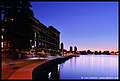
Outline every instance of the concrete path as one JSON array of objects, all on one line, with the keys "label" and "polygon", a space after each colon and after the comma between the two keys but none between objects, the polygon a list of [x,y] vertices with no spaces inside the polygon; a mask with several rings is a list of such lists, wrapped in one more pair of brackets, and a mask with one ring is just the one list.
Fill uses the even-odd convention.
[{"label": "concrete path", "polygon": [[15,72],[7,79],[12,80],[32,80],[32,73],[33,69],[41,64],[42,64],[49,61],[49,60],[53,60],[53,59],[61,57],[62,56],[49,56],[46,58],[37,58],[39,57],[32,58],[25,59],[28,60],[43,59],[47,59],[47,60],[40,62],[34,63],[21,68],[17,70],[15,71],[17,72]]},{"label": "concrete path", "polygon": [[26,66],[17,70],[17,71],[8,78],[10,80],[32,80],[32,70],[39,65],[44,63],[48,61],[49,60],[44,60],[46,61],[39,62],[32,64]]}]

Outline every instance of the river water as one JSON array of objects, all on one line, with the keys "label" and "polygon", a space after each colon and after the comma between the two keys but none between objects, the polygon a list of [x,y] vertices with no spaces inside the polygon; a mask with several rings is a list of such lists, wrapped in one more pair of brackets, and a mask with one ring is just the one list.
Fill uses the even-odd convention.
[{"label": "river water", "polygon": [[73,79],[75,80],[79,79],[77,80],[82,79],[118,79],[118,55],[79,55],[79,57],[74,57],[61,64],[58,65],[58,73],[56,74],[59,74],[59,80],[64,80],[68,79],[66,80],[71,79],[69,80]]}]

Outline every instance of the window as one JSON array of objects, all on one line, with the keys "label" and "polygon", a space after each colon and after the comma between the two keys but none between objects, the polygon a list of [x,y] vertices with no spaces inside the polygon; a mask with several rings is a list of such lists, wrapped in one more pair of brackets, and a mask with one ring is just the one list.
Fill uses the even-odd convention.
[{"label": "window", "polygon": [[2,19],[1,17],[2,21],[4,18],[4,14],[2,13],[1,15]]},{"label": "window", "polygon": [[35,40],[34,45],[36,48],[36,42]]},{"label": "window", "polygon": [[14,19],[13,18],[10,19],[13,23]]},{"label": "window", "polygon": [[3,39],[3,35],[1,35],[1,39]]},{"label": "window", "polygon": [[19,13],[22,11],[19,9],[16,11]]}]

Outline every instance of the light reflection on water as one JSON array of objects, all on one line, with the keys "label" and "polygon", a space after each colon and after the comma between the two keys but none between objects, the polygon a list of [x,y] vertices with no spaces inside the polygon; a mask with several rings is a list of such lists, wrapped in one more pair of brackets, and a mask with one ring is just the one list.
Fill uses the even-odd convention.
[{"label": "light reflection on water", "polygon": [[60,80],[65,79],[118,79],[118,55],[80,55],[80,57],[74,57],[66,61],[65,63],[61,64],[60,63],[60,68],[59,79],[62,79]]}]

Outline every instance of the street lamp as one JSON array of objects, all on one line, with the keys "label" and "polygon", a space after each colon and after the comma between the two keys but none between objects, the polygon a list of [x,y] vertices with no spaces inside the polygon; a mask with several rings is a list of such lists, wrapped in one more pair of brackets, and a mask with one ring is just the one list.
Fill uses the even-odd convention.
[{"label": "street lamp", "polygon": [[34,46],[34,44],[32,47],[33,50]]}]

